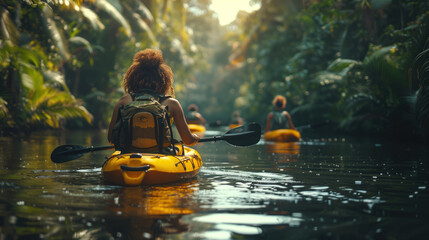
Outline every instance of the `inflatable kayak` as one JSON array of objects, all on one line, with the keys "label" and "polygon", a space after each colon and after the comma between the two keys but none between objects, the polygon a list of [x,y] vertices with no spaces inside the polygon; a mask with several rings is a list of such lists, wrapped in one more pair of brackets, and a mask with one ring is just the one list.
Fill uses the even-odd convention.
[{"label": "inflatable kayak", "polygon": [[296,130],[292,129],[278,129],[276,130],[270,131],[265,133],[264,136],[264,140],[268,141],[281,142],[292,142],[299,141],[301,137],[300,132]]},{"label": "inflatable kayak", "polygon": [[152,153],[130,153],[122,154],[118,151],[116,151],[107,159],[102,168],[102,172],[104,180],[109,183],[120,185],[136,186],[137,185],[153,185],[173,182],[194,177],[199,171],[203,164],[199,154],[195,149],[180,145],[175,145],[180,149],[178,155],[171,155]]},{"label": "inflatable kayak", "polygon": [[241,124],[230,124],[229,127],[229,129],[231,129],[242,126]]},{"label": "inflatable kayak", "polygon": [[207,130],[206,129],[203,125],[193,124],[188,124],[189,130],[190,128],[191,133],[203,133]]}]

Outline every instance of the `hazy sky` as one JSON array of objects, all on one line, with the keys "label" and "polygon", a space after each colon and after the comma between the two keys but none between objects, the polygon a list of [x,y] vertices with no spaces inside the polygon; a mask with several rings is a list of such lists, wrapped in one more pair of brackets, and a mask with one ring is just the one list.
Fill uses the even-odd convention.
[{"label": "hazy sky", "polygon": [[250,6],[249,1],[251,0],[212,0],[212,4],[211,4],[210,8],[218,14],[218,17],[221,25],[224,25],[228,24],[234,20],[235,20],[237,14],[239,10],[243,10],[249,12],[259,9],[260,5],[256,5]]}]

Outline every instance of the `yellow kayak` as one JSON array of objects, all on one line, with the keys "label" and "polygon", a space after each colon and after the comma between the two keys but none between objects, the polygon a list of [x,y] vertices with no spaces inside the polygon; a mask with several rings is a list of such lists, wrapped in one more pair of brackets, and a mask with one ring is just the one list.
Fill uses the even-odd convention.
[{"label": "yellow kayak", "polygon": [[231,129],[242,126],[241,124],[230,124],[229,127],[229,129]]},{"label": "yellow kayak", "polygon": [[190,128],[191,133],[203,133],[207,130],[206,129],[203,125],[193,124],[188,124],[189,130]]},{"label": "yellow kayak", "polygon": [[186,146],[182,148],[182,145],[175,145],[180,149],[178,155],[171,155],[152,153],[130,153],[122,154],[118,151],[116,151],[107,159],[102,168],[102,172],[104,180],[109,183],[120,185],[136,186],[137,185],[150,185],[168,183],[190,178],[196,176],[203,164],[202,160],[198,152],[195,150]]},{"label": "yellow kayak", "polygon": [[276,130],[270,131],[265,133],[264,135],[264,139],[267,141],[282,142],[292,142],[299,141],[301,137],[300,132],[296,130],[292,129],[278,129]]}]

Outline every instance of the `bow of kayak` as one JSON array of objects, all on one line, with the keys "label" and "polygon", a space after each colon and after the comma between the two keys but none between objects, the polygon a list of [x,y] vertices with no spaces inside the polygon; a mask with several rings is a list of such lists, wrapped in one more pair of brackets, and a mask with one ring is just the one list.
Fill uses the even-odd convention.
[{"label": "bow of kayak", "polygon": [[228,126],[229,128],[230,129],[236,128],[242,126],[241,124],[231,124]]},{"label": "bow of kayak", "polygon": [[177,155],[172,155],[152,153],[128,153],[122,154],[118,151],[116,151],[107,159],[102,168],[102,172],[104,180],[109,183],[120,185],[134,186],[139,185],[153,185],[173,182],[194,177],[199,171],[203,164],[199,153],[195,150],[186,146],[182,148],[181,144],[178,148],[181,150]]},{"label": "bow of kayak", "polygon": [[292,142],[299,141],[301,138],[300,132],[296,130],[292,129],[278,129],[276,130],[270,131],[265,133],[264,136],[264,140],[268,141],[281,142]]}]

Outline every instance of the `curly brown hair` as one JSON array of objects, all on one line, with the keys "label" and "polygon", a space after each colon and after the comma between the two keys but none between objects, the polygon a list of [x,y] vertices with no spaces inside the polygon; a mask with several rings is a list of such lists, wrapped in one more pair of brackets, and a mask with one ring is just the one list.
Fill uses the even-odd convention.
[{"label": "curly brown hair", "polygon": [[274,99],[272,103],[275,107],[278,107],[283,109],[284,108],[285,108],[287,101],[285,97],[280,95],[277,95]]},{"label": "curly brown hair", "polygon": [[144,89],[150,89],[157,93],[174,95],[173,84],[173,73],[170,67],[164,63],[164,62],[161,50],[150,49],[146,49],[136,53],[133,59],[133,63],[128,69],[122,82],[122,87],[126,93],[133,93],[138,92]]}]

